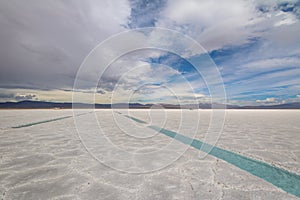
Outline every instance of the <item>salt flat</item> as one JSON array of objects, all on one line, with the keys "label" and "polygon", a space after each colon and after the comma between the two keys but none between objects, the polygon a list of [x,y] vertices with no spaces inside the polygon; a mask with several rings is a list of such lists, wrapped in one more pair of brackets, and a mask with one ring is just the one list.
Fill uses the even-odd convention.
[{"label": "salt flat", "polygon": [[[157,110],[152,111],[146,110],[97,110],[93,113],[83,110],[79,111],[86,114],[74,118],[68,118],[36,124],[27,127],[15,128],[11,127],[73,115],[72,110],[1,110],[0,132],[0,193],[3,199],[299,199],[295,196],[288,193],[268,182],[241,169],[213,156],[209,155],[201,159],[198,150],[148,128],[148,125],[155,125],[203,141],[209,128],[211,110],[167,110],[163,111]],[[217,147],[265,162],[300,175],[300,127],[299,123],[300,111],[296,110],[227,110],[223,130],[217,142]],[[200,127],[195,126],[194,117],[200,115]],[[130,116],[145,122],[145,124],[133,120],[125,116]],[[98,120],[96,125],[93,118]]]}]

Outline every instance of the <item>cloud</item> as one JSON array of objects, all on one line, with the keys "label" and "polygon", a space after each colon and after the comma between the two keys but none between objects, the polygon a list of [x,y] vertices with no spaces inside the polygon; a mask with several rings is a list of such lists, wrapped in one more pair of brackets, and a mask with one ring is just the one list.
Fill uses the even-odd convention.
[{"label": "cloud", "polygon": [[282,100],[282,103],[291,103],[300,102],[300,95],[296,95],[288,98],[284,98],[286,99]]},{"label": "cloud", "polygon": [[242,45],[251,42],[251,39],[255,38],[264,37],[269,34],[272,34],[273,30],[279,27],[283,27],[294,24],[299,21],[297,15],[296,7],[297,9],[296,1],[292,1],[290,6],[294,9],[295,7],[295,12],[288,12],[282,7],[286,1],[265,2],[261,1],[250,1],[232,0],[228,1],[206,0],[203,1],[191,0],[184,1],[178,0],[169,1],[161,12],[161,16],[156,25],[159,26],[175,29],[184,33],[194,38],[209,51],[224,48],[230,46]]},{"label": "cloud", "polygon": [[275,98],[265,98],[267,99],[260,100],[256,100],[257,103],[268,103],[266,104],[271,103],[278,103],[278,100]]},{"label": "cloud", "polygon": [[1,44],[0,57],[1,62],[0,87],[9,87],[20,88],[25,87],[30,88],[51,89],[72,88],[74,80],[77,70],[84,58],[92,48],[112,34],[125,30],[124,25],[126,25],[130,11],[129,3],[125,0],[115,1],[103,0],[105,1],[96,1],[90,0],[84,1],[72,1],[68,2],[47,0],[43,1],[30,0],[26,2],[14,0],[9,2],[5,1],[0,1],[0,10],[1,14],[0,21],[0,42]]},{"label": "cloud", "polygon": [[[123,56],[109,66],[104,73],[99,81],[98,90],[104,91],[106,93],[100,95],[104,98],[109,99],[115,103],[132,101],[130,102],[154,102],[167,103],[180,101],[189,102],[200,100],[204,100],[205,94],[200,91],[195,91],[202,86],[201,82],[195,80],[197,79],[191,76],[195,71],[192,66],[186,66],[180,69],[181,65],[175,66],[176,62],[179,62],[178,57],[174,60],[174,56],[169,57],[163,52],[148,50],[144,50],[142,51],[132,52]],[[161,62],[157,61],[154,60],[161,60]]]},{"label": "cloud", "polygon": [[14,95],[15,100],[19,101],[26,100],[38,100],[37,96],[34,94],[19,94],[15,96]]},{"label": "cloud", "polygon": [[289,25],[293,24],[297,22],[297,18],[294,14],[280,11],[280,12],[276,14],[277,17],[281,17],[281,20],[274,23],[275,28],[276,26]]},{"label": "cloud", "polygon": [[38,98],[36,94],[25,93],[21,93],[7,92],[2,90],[1,92],[0,90],[0,97],[1,101],[9,101],[14,100],[18,101],[29,100],[38,100]]},{"label": "cloud", "polygon": [[250,71],[250,70],[254,71],[268,69],[273,69],[287,67],[291,67],[291,66],[295,67],[300,66],[300,58],[296,57],[285,57],[281,58],[275,58],[263,59],[247,63],[241,66],[241,69]]},{"label": "cloud", "polygon": [[226,1],[214,1],[208,0],[202,1],[192,0],[184,1],[176,0],[174,1],[169,1],[165,9],[163,10],[161,19],[156,23],[159,26],[174,28],[187,34],[194,38],[208,50],[212,50],[221,48],[227,45],[239,45],[245,43],[247,43],[249,38],[256,37],[260,28],[255,26],[254,25],[260,21],[261,17],[255,9],[255,5],[248,1],[240,1],[236,0]]},{"label": "cloud", "polygon": [[0,99],[10,99],[15,97],[16,96],[12,93],[11,93],[3,92],[5,93],[0,93]]},{"label": "cloud", "polygon": [[[146,1],[128,0],[111,1],[107,0],[99,1],[90,0],[82,1],[56,1],[46,0],[42,2],[36,0],[22,1],[13,0],[0,2],[0,58],[1,62],[0,87],[3,91],[0,96],[2,100],[10,99],[14,100],[36,98],[53,101],[71,101],[72,88],[77,71],[84,58],[96,45],[115,33],[134,28],[154,26],[173,29],[190,36],[206,48],[200,51],[194,45],[184,44],[182,39],[175,35],[164,35],[157,31],[145,34],[137,31],[132,36],[136,42],[151,44],[157,42],[178,51],[188,60],[193,60],[201,62],[201,58],[207,49],[221,71],[229,97],[232,101],[239,102],[267,103],[267,97],[279,100],[291,98],[299,94],[300,36],[300,8],[298,0],[268,0],[264,1],[256,0],[245,1],[235,0],[224,1],[210,0],[199,1],[195,0],[162,0]],[[140,51],[116,62],[104,73],[99,82],[99,86],[96,96],[100,102],[109,102],[113,91],[118,88],[114,93],[119,101],[126,100],[130,92],[136,91],[135,98],[142,101],[154,99],[171,98],[170,91],[166,90],[163,86],[171,88],[183,99],[188,99],[194,95],[193,89],[200,95],[197,100],[203,100],[209,96],[205,82],[195,73],[191,70],[189,65],[172,56],[167,52]],[[82,78],[82,88],[77,88],[84,101],[94,97],[91,82],[100,79],[93,69],[87,71]],[[123,40],[115,46],[121,48],[132,45],[128,40]],[[106,49],[105,53],[109,56],[115,53],[112,49]],[[101,67],[101,61],[96,59],[94,68]],[[208,66],[203,63],[203,71],[211,72]],[[211,80],[215,80],[215,73],[211,76],[202,77]],[[137,90],[142,84],[146,86]]]},{"label": "cloud", "polygon": [[6,92],[8,91],[2,90],[0,92],[0,101],[2,102],[14,100],[16,101],[29,100],[38,100],[38,96],[36,94],[26,93]]},{"label": "cloud", "polygon": [[233,99],[231,98],[242,100],[255,100],[254,98],[258,98],[267,96],[271,96],[275,97],[282,98],[297,94],[299,90],[296,86],[300,86],[299,78],[300,72],[298,68],[292,68],[285,70],[274,70],[273,72],[269,71],[259,74],[254,74],[247,78],[243,77],[230,82],[225,83],[226,85],[226,89],[229,99]]},{"label": "cloud", "polygon": [[130,0],[131,12],[129,19],[128,25],[131,29],[132,28],[153,27],[158,19],[160,11],[164,6],[166,2],[166,0],[154,0],[150,1],[138,0]]}]

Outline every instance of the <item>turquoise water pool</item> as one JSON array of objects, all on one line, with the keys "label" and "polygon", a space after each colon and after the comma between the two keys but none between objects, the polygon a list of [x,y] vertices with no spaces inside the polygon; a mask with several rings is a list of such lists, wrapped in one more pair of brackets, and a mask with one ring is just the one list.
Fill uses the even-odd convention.
[{"label": "turquoise water pool", "polygon": [[[172,131],[155,126],[146,126],[149,128],[154,130],[167,136],[175,139],[180,142],[191,146],[206,153],[215,157],[223,160],[237,167],[250,173],[251,174],[263,179],[283,190],[300,198],[300,176],[296,174],[269,164],[264,162],[260,161],[220,148],[203,142],[199,140],[193,139]],[[126,117],[138,123],[147,124],[145,121],[127,115],[123,115]]]}]

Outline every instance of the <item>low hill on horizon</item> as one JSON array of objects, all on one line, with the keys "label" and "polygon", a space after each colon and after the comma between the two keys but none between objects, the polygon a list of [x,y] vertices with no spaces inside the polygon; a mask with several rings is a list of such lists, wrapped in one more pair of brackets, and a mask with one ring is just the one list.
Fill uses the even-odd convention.
[{"label": "low hill on horizon", "polygon": [[0,109],[69,109],[73,108],[94,108],[99,109],[122,108],[141,108],[139,109],[161,108],[162,105],[166,109],[212,109],[212,107],[215,109],[220,109],[224,108],[229,109],[300,109],[300,102],[289,103],[273,105],[248,106],[241,106],[231,105],[219,104],[217,103],[213,105],[209,103],[191,104],[180,105],[170,104],[161,104],[158,106],[155,104],[146,104],[134,103],[126,104],[128,103],[106,104],[98,104],[92,105],[94,104],[74,103],[74,104],[69,102],[61,103],[56,102],[36,101],[31,101],[25,100],[27,101],[11,102],[4,102],[0,103]]}]

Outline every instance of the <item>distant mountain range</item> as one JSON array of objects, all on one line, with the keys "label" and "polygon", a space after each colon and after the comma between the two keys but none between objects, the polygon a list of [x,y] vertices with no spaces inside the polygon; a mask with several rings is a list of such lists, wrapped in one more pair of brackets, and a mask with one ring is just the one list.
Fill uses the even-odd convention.
[{"label": "distant mountain range", "polygon": [[[186,104],[181,106],[172,104],[162,104],[158,105],[154,104],[146,104],[132,103],[128,104],[124,103],[112,104],[99,104],[91,105],[93,104],[74,103],[75,108],[95,108],[99,109],[122,108],[138,108],[142,109],[155,108],[161,108],[161,106],[167,109],[212,109],[212,104],[207,103],[193,104]],[[73,107],[71,103],[43,102],[45,101],[21,101],[19,102],[8,102],[0,103],[0,109],[69,109]],[[300,102],[293,102],[295,103],[290,103],[275,105],[248,106],[240,106],[220,104],[214,104],[213,103],[213,108],[218,109],[224,108],[231,109],[300,109]]]}]

